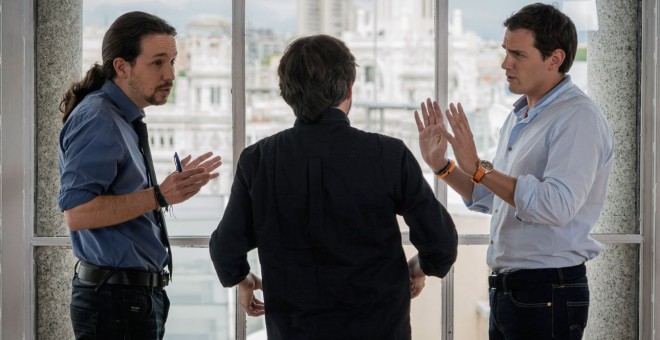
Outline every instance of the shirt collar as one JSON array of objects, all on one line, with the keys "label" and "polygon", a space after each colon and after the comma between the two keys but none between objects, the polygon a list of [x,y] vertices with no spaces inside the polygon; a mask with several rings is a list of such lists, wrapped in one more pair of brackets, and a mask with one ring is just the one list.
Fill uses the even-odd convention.
[{"label": "shirt collar", "polygon": [[138,108],[132,101],[114,82],[110,80],[106,80],[104,84],[101,89],[109,98],[120,110],[120,114],[127,122],[131,123],[135,120],[146,116],[143,110]]},{"label": "shirt collar", "polygon": [[545,95],[541,99],[531,111],[527,112],[529,110],[525,109],[528,105],[527,96],[523,96],[520,98],[513,104],[514,108],[514,113],[521,119],[525,118],[525,114],[527,113],[527,117],[530,121],[537,115],[549,104],[557,98],[559,94],[564,92],[564,91],[572,86],[572,83],[570,75],[566,75],[558,84]]},{"label": "shirt collar", "polygon": [[332,107],[327,109],[322,113],[319,121],[315,123],[307,123],[303,122],[298,119],[296,119],[294,126],[302,125],[317,124],[326,124],[332,122],[344,122],[348,125],[350,125],[350,121],[346,113],[336,107]]}]

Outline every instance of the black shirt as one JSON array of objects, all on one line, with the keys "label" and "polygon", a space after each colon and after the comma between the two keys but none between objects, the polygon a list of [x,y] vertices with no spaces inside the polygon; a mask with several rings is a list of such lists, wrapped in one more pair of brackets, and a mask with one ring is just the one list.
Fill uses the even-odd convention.
[{"label": "black shirt", "polygon": [[421,267],[425,274],[443,277],[455,261],[457,250],[457,234],[451,217],[436,199],[415,158],[401,140],[352,128],[345,113],[333,108],[326,111],[318,123],[295,122],[294,127],[262,140],[244,150],[240,156],[230,198],[223,217],[211,238],[210,253],[221,282],[226,288],[240,283],[250,271],[246,253],[258,247],[264,293],[268,339],[410,339],[410,279],[396,214],[402,215],[410,229],[410,238],[419,253]]}]

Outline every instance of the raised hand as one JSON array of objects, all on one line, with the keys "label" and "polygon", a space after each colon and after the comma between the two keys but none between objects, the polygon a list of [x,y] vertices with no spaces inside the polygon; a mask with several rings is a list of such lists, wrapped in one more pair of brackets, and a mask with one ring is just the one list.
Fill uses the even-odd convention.
[{"label": "raised hand", "polygon": [[473,135],[470,128],[468,120],[460,103],[456,106],[451,102],[450,109],[446,111],[447,120],[452,129],[453,135],[445,131],[444,135],[451,145],[459,167],[467,174],[473,174],[477,169],[477,165],[479,158]]},{"label": "raised hand", "polygon": [[435,172],[444,167],[447,163],[446,151],[447,147],[446,129],[443,121],[442,112],[437,101],[432,101],[429,97],[425,103],[421,102],[421,118],[418,111],[415,111],[415,119],[419,134],[419,143],[422,156],[424,160]]},{"label": "raised hand", "polygon": [[[222,165],[221,156],[210,157],[213,156],[213,152],[210,151],[203,154],[191,161],[192,156],[188,155],[184,158],[181,161],[184,171],[187,170],[199,167],[203,168],[209,173],[211,173],[221,165]],[[219,174],[213,172],[212,177],[213,178],[217,177]]]},{"label": "raised hand", "polygon": [[199,192],[210,180],[218,177],[219,173],[212,172],[222,165],[220,156],[213,157],[213,152],[208,152],[192,160],[192,156],[188,155],[180,161],[184,170],[181,173],[175,172],[169,175],[160,185],[160,189],[168,204],[176,204],[187,200]]}]

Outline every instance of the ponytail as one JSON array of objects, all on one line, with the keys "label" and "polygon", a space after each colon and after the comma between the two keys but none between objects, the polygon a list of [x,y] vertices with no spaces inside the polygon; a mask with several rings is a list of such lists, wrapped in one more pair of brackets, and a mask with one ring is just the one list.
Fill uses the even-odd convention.
[{"label": "ponytail", "polygon": [[107,78],[105,77],[102,66],[96,63],[87,71],[87,72],[84,78],[70,87],[64,95],[59,108],[63,114],[62,122],[65,123],[71,113],[74,109],[83,99],[86,95],[101,88]]}]

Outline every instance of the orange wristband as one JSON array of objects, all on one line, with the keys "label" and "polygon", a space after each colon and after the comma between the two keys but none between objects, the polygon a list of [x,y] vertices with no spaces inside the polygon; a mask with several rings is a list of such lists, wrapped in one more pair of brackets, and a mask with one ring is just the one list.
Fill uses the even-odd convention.
[{"label": "orange wristband", "polygon": [[448,165],[445,170],[436,174],[436,178],[441,179],[442,179],[447,176],[452,172],[455,167],[455,162],[454,160],[450,160]]}]

